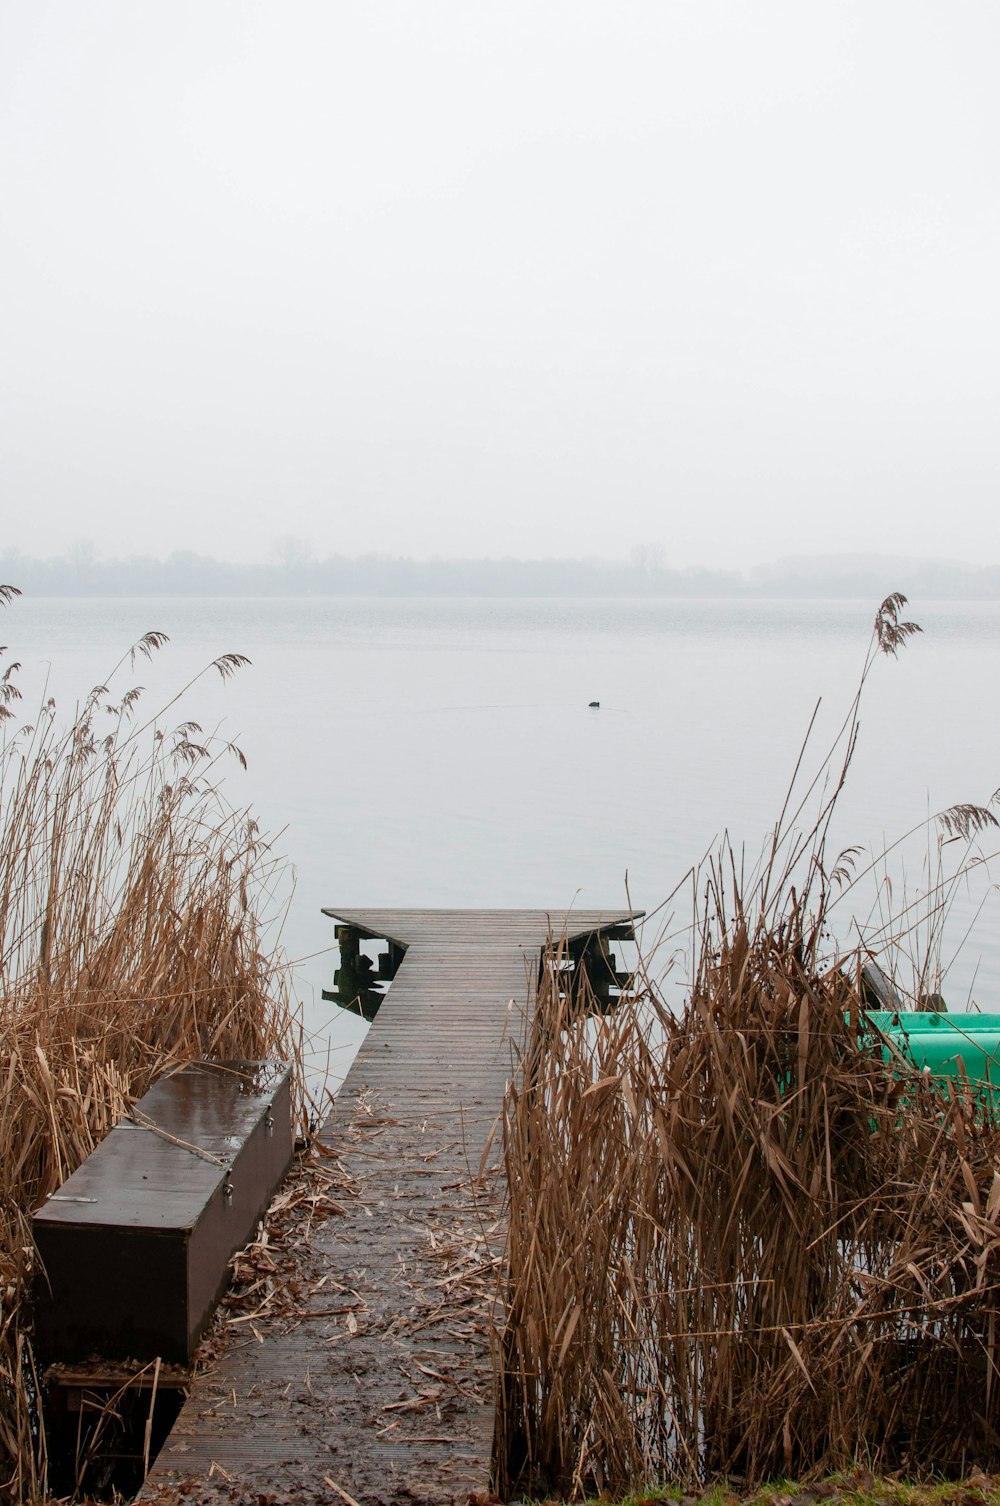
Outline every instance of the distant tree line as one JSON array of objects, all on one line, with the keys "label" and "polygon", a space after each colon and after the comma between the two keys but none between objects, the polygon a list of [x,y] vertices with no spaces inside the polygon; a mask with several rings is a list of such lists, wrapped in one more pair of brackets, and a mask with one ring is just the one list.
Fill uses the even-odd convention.
[{"label": "distant tree line", "polygon": [[858,557],[837,557],[779,561],[742,573],[698,567],[673,568],[653,549],[637,549],[629,560],[581,559],[414,559],[375,554],[353,557],[336,555],[320,560],[289,556],[271,563],[238,564],[179,550],[163,559],[146,556],[102,560],[87,546],[78,546],[65,556],[37,559],[13,551],[0,555],[0,579],[36,596],[270,596],[301,595],[527,597],[854,597],[874,600],[901,586],[910,596],[989,600],[1000,598],[1000,565],[977,568],[965,565]]}]

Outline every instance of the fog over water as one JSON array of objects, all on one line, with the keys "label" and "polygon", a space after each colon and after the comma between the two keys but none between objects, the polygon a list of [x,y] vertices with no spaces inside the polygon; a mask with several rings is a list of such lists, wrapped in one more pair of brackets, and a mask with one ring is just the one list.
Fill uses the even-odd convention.
[{"label": "fog over water", "polygon": [[[942,805],[987,800],[1000,782],[995,695],[1000,654],[1000,174],[999,8],[989,0],[935,6],[906,0],[547,0],[471,6],[467,0],[35,0],[0,7],[0,578],[27,589],[2,622],[30,701],[48,686],[69,706],[149,627],[168,631],[172,644],[141,676],[155,705],[222,651],[248,653],[254,666],[228,685],[199,681],[184,712],[244,744],[251,767],[227,775],[227,792],[278,832],[296,878],[284,930],[310,1025],[320,1029],[332,969],[322,905],[620,905],[656,906],[725,830],[755,854],[776,813],[817,697],[817,758],[853,692],[878,599],[903,588],[927,633],[873,673],[835,841],[880,845]],[[944,983],[948,998],[1000,1001],[1000,955],[986,871],[955,899],[950,946],[988,906]],[[340,1020],[332,1035],[345,1064],[360,1027]],[[917,840],[907,855],[913,883],[928,846]],[[857,935],[842,908],[839,940]]]},{"label": "fog over water", "polygon": [[[221,652],[245,652],[254,664],[223,686],[213,672],[170,714],[174,722],[190,716],[240,743],[250,762],[246,774],[231,762],[224,789],[234,803],[251,803],[295,871],[284,932],[309,1026],[333,1041],[334,1067],[343,1071],[364,1027],[352,1017],[329,1018],[319,993],[333,981],[332,924],[319,914],[322,906],[617,906],[631,900],[648,911],[659,905],[725,830],[753,859],[776,817],[816,700],[823,697],[807,768],[817,767],[853,695],[868,641],[873,611],[862,602],[600,600],[24,600],[5,609],[2,635],[19,661],[27,707],[47,688],[65,706],[105,676],[127,646],[150,627],[167,631],[172,641],[154,661],[124,672],[118,687],[144,682],[147,713]],[[876,662],[864,704],[859,746],[833,834],[834,848],[856,842],[877,851],[929,814],[959,801],[986,802],[1000,783],[1000,725],[994,696],[982,693],[1000,674],[1000,605],[934,602],[913,611],[925,629],[896,659]],[[958,894],[944,953],[954,960],[943,987],[950,1004],[996,1009],[1000,998],[996,897],[987,870]],[[834,935],[845,946],[857,939],[851,912],[868,928],[871,887],[835,914]],[[903,853],[911,887],[918,887],[929,840],[920,834]],[[903,893],[900,861],[888,864],[897,904]],[[678,925],[691,909],[688,893],[674,904]],[[680,999],[683,970],[677,971],[667,993]],[[983,898],[987,906],[963,943]]]}]

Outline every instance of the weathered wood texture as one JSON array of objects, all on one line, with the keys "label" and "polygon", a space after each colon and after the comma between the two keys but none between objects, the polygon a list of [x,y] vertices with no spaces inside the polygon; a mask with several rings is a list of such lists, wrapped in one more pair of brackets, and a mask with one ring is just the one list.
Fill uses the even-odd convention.
[{"label": "weathered wood texture", "polygon": [[488,1226],[497,1203],[477,1181],[484,1149],[500,1111],[516,1036],[536,980],[540,950],[550,935],[583,936],[627,921],[621,910],[550,915],[541,911],[336,910],[325,914],[406,947],[405,957],[338,1097],[323,1136],[356,1180],[357,1196],[317,1234],[332,1279],[310,1302],[304,1321],[290,1333],[234,1350],[196,1384],[139,1499],[169,1499],[178,1480],[206,1501],[217,1487],[245,1492],[287,1491],[298,1501],[343,1500],[323,1482],[329,1478],[363,1506],[395,1502],[464,1503],[489,1487],[494,1418],[487,1318],[492,1287],[488,1256],[503,1231]]}]

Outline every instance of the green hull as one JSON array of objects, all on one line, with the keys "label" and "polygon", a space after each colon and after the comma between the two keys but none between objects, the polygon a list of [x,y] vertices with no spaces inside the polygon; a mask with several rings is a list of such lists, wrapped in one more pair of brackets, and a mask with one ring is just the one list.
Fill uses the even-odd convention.
[{"label": "green hull", "polygon": [[[1000,1014],[967,1014],[865,1010],[865,1016],[918,1071],[926,1070],[934,1077],[966,1078],[989,1086],[992,1091],[1000,1091]],[[883,1045],[887,1060],[895,1053]]]}]

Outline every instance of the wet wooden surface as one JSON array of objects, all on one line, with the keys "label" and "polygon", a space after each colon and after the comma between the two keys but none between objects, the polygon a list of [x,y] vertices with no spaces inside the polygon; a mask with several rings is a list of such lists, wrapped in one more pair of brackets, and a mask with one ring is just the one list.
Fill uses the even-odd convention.
[{"label": "wet wooden surface", "polygon": [[103,1359],[188,1364],[229,1278],[229,1258],[246,1244],[292,1163],[290,1069],[286,1064],[261,1062],[192,1063],[161,1078],[36,1213],[32,1225],[42,1268],[34,1292],[37,1350],[46,1362],[82,1362],[96,1354]]},{"label": "wet wooden surface", "polygon": [[501,1108],[512,1052],[536,978],[540,950],[551,933],[579,937],[627,920],[621,911],[551,913],[537,911],[337,910],[326,914],[407,947],[406,954],[337,1099],[322,1135],[355,1180],[357,1195],[315,1235],[330,1280],[309,1295],[304,1320],[291,1331],[234,1349],[196,1383],[139,1499],[342,1501],[351,1497],[362,1506],[462,1503],[489,1489],[494,1420],[488,1318],[494,1288],[493,1259],[501,1247],[498,1135],[482,1160]]}]

